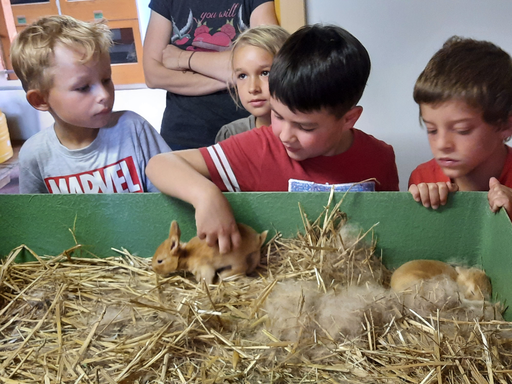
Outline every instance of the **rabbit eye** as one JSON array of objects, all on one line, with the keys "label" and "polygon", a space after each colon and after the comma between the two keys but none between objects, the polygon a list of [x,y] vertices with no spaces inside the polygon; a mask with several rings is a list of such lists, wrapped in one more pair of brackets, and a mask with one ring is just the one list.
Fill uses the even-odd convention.
[{"label": "rabbit eye", "polygon": [[161,260],[157,260],[158,264],[160,264],[164,261],[160,259]]}]

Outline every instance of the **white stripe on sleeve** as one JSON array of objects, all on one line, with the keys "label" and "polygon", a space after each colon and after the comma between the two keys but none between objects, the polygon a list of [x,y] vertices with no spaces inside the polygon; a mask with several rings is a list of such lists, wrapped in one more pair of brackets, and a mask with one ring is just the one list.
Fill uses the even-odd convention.
[{"label": "white stripe on sleeve", "polygon": [[234,188],[235,192],[241,192],[238,182],[234,173],[224,152],[222,148],[219,144],[214,144],[215,150],[216,150],[224,168],[228,176],[231,183]]},{"label": "white stripe on sleeve", "polygon": [[240,192],[240,188],[227,159],[222,149],[218,143],[214,145],[207,148],[207,149],[218,172],[227,190],[231,192]]}]

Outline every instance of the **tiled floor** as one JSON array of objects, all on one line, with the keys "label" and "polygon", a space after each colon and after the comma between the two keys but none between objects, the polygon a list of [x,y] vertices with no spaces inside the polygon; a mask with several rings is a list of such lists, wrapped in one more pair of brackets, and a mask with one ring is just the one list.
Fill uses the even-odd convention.
[{"label": "tiled floor", "polygon": [[14,155],[8,160],[3,163],[0,163],[0,194],[19,194],[19,179],[18,156],[19,150],[23,142],[19,141],[15,141],[12,143]]}]

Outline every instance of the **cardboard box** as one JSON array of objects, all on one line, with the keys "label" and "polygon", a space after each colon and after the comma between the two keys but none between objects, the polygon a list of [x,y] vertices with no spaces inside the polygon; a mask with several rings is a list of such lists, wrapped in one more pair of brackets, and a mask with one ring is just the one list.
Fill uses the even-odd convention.
[{"label": "cardboard box", "polygon": [[[490,212],[486,192],[459,192],[450,197],[449,203],[435,211],[423,207],[414,201],[408,192],[361,192],[357,193],[336,193],[334,203],[344,198],[340,209],[348,214],[350,222],[357,223],[367,230],[377,223],[374,229],[378,251],[387,267],[394,268],[411,259],[435,259],[472,266],[477,265],[483,267],[491,279],[495,299],[508,304],[512,299],[512,224],[503,210],[496,214]],[[163,195],[147,194],[75,195],[0,195],[0,256],[4,257],[15,247],[24,244],[38,254],[57,255],[76,244],[71,231],[86,250],[100,258],[117,254],[110,248],[125,248],[137,256],[151,257],[155,249],[167,236],[171,220],[177,219],[182,230],[182,239],[186,240],[195,235],[194,210],[190,205]],[[298,205],[300,203],[310,219],[315,220],[328,202],[329,193],[227,193],[227,197],[233,208],[237,220],[252,226],[258,231],[269,229],[272,235],[276,229],[286,237],[291,237],[303,228]],[[512,310],[505,313],[506,320],[512,320]],[[19,261],[29,260],[30,256],[26,252]]]}]

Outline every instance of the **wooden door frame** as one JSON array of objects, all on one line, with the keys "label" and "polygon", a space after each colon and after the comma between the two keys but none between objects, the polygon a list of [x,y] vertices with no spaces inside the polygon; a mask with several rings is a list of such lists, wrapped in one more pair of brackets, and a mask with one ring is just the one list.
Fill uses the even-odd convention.
[{"label": "wooden door frame", "polygon": [[306,24],[306,9],[305,0],[274,0],[275,2],[276,14],[278,18],[280,25],[284,28],[291,33],[295,32],[299,28]]},{"label": "wooden door frame", "polygon": [[[11,44],[16,34],[16,28],[12,11],[10,0],[0,0],[0,41],[1,45],[0,60],[0,71],[12,70],[12,65],[10,59],[10,50]],[[12,74],[9,74],[7,78],[9,79],[13,79],[17,78]]]}]

